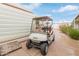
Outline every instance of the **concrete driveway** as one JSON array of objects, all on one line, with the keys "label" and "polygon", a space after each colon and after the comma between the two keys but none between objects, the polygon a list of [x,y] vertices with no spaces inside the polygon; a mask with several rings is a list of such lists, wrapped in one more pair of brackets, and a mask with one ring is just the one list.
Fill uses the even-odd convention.
[{"label": "concrete driveway", "polygon": [[[49,48],[48,53],[47,55],[50,56],[76,56],[74,55],[79,56],[79,41],[71,39],[70,37],[64,34],[58,30],[55,29],[55,41],[51,44]],[[26,46],[26,42],[22,42],[22,44],[21,42],[22,48],[8,54],[5,56],[41,56],[40,50],[38,49],[33,48],[31,49],[27,49]]]}]

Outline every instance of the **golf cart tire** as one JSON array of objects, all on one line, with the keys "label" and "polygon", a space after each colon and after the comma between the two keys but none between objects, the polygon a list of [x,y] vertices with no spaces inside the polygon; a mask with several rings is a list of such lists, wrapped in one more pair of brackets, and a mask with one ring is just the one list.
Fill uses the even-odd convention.
[{"label": "golf cart tire", "polygon": [[52,39],[52,40],[49,45],[51,45],[55,40],[55,34]]},{"label": "golf cart tire", "polygon": [[55,40],[55,34],[52,41],[54,42]]},{"label": "golf cart tire", "polygon": [[26,46],[28,49],[32,48],[31,44],[31,40],[27,40]]},{"label": "golf cart tire", "polygon": [[[47,53],[48,49],[48,44],[47,43],[43,43],[41,46],[41,53],[44,57]],[[47,52],[46,50],[47,47]]]}]

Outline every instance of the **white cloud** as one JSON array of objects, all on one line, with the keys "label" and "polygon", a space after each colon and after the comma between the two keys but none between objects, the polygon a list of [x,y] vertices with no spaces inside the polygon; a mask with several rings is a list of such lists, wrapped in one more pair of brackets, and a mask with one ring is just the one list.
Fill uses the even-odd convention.
[{"label": "white cloud", "polygon": [[61,12],[70,11],[74,11],[79,9],[79,6],[69,5],[65,5],[67,6],[61,7],[57,10],[52,10],[52,12]]},{"label": "white cloud", "polygon": [[39,16],[48,16],[52,18],[52,14],[43,14],[41,15]]},{"label": "white cloud", "polygon": [[73,20],[63,19],[58,19],[58,21],[53,21],[56,23],[71,23],[72,21]]},{"label": "white cloud", "polygon": [[48,16],[51,17],[53,15],[49,14],[45,14],[44,16]]},{"label": "white cloud", "polygon": [[23,5],[24,7],[29,9],[32,10],[41,6],[43,4],[39,3],[31,3],[29,4],[25,4]]},{"label": "white cloud", "polygon": [[42,4],[40,3],[32,3],[31,5],[34,7],[38,7]]}]

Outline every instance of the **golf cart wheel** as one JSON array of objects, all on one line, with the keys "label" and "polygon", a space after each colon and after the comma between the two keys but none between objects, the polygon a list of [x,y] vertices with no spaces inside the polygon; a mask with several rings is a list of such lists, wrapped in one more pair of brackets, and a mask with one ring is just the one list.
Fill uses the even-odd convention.
[{"label": "golf cart wheel", "polygon": [[55,34],[52,41],[54,42],[55,40]]},{"label": "golf cart wheel", "polygon": [[27,40],[26,46],[28,49],[32,48],[31,44],[31,40]]},{"label": "golf cart wheel", "polygon": [[48,50],[48,44],[47,43],[43,43],[41,46],[41,54],[45,56],[47,54]]}]

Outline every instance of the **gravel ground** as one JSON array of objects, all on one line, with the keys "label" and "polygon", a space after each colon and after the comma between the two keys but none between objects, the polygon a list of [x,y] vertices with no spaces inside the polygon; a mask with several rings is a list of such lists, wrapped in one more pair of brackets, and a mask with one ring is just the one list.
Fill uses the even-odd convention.
[{"label": "gravel ground", "polygon": [[[47,56],[76,56],[74,55],[79,56],[79,41],[74,40],[69,37],[66,35],[62,33],[58,30],[55,30],[55,40],[49,47]],[[42,56],[39,49],[34,48],[28,49],[26,47],[26,42],[22,42],[22,44],[21,42],[22,48],[8,54],[5,56]]]}]

